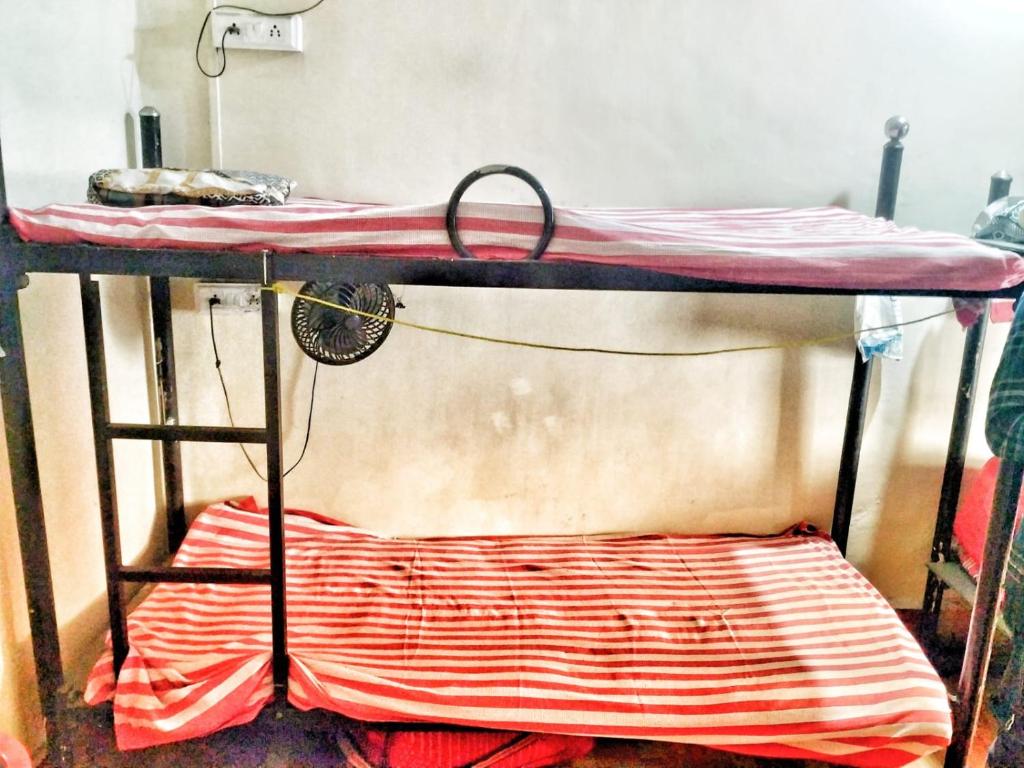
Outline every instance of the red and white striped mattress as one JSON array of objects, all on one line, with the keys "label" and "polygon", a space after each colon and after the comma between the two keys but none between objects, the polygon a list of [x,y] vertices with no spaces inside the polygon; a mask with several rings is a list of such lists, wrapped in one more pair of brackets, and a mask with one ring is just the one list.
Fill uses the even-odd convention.
[{"label": "red and white striped mattress", "polygon": [[[556,209],[556,232],[542,260],[629,266],[703,279],[755,284],[858,289],[931,289],[994,290],[1024,282],[1024,259],[958,235],[918,230],[836,207],[802,209],[681,210],[677,209]],[[141,248],[167,247],[340,254],[370,254],[400,258],[454,259],[444,226],[445,205],[395,207],[297,199],[280,207],[240,206],[217,208],[194,206],[160,206],[126,209],[87,204],[51,205],[35,210],[11,208],[10,221],[25,240],[56,244],[83,243]],[[459,229],[464,242],[482,259],[522,259],[534,247],[543,220],[539,207],[466,203],[460,206]]]},{"label": "red and white striped mattress", "polygon": [[[877,591],[845,560],[828,538],[798,528],[772,537],[638,535],[393,539],[296,511],[285,516],[290,659],[289,700],[301,710],[317,707],[369,721],[426,721],[530,731],[679,741],[768,756],[811,758],[862,766],[898,766],[948,744],[951,728],[946,691],[910,634]],[[130,653],[115,687],[109,649],[92,670],[85,696],[91,704],[113,698],[118,745],[130,749],[192,737],[251,720],[272,696],[269,588],[261,585],[160,584],[129,617]],[[213,505],[196,518],[175,560],[175,565],[268,567],[266,515],[249,502]]]}]

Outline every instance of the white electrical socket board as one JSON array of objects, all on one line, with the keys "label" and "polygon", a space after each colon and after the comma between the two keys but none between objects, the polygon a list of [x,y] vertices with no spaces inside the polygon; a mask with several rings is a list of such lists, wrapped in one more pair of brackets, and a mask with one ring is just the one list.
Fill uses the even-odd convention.
[{"label": "white electrical socket board", "polygon": [[211,299],[215,298],[220,300],[212,306],[215,312],[247,312],[258,311],[261,307],[261,286],[253,284],[199,282],[195,283],[195,301],[197,310],[208,313]]},{"label": "white electrical socket board", "polygon": [[299,14],[284,16],[269,16],[243,11],[227,10],[221,11],[214,9],[211,19],[212,40],[215,49],[220,49],[222,40],[224,48],[303,52],[303,31],[302,18]]}]

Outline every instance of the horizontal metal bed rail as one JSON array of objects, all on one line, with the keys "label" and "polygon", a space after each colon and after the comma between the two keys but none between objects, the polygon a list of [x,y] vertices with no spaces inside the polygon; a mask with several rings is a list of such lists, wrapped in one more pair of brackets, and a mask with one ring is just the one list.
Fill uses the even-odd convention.
[{"label": "horizontal metal bed rail", "polygon": [[265,443],[267,439],[267,430],[263,428],[237,427],[224,427],[112,423],[105,427],[104,431],[109,439],[122,439],[221,443]]},{"label": "horizontal metal bed rail", "polygon": [[[976,298],[1016,298],[1024,289],[1023,285],[986,291],[924,288],[847,288],[752,284],[699,279],[639,268],[575,262],[531,261],[486,261],[463,259],[429,261],[383,257],[371,254],[330,255],[302,253],[274,253],[276,281],[340,280],[354,283],[369,282],[457,287],[485,287],[575,290],[620,290],[625,291],[792,295],[831,295],[836,296],[879,295]],[[264,283],[264,261],[259,254],[225,251],[199,251],[180,249],[137,249],[87,245],[53,245],[23,242],[7,221],[0,223],[0,245],[4,253],[3,271],[16,274],[33,272],[217,279],[260,284]]]},{"label": "horizontal metal bed rail", "polygon": [[179,583],[243,584],[271,584],[271,569],[202,567],[144,567],[122,566],[118,571],[117,577],[124,582],[149,583],[156,582]]}]

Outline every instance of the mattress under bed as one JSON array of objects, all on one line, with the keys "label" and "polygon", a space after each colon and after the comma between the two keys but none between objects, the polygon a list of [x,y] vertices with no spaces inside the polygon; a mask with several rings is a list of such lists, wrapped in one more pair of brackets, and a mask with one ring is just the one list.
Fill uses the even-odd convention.
[{"label": "mattress under bed", "polygon": [[[771,537],[638,535],[400,539],[384,537],[309,513],[290,511],[285,517],[290,670],[288,700],[299,709],[321,708],[368,721],[425,721],[491,728],[688,742],[765,756],[809,758],[862,766],[898,766],[948,744],[951,730],[947,693],[918,646],[887,603],[826,537],[803,525]],[[156,586],[128,618],[130,652],[115,686],[109,648],[92,671],[86,693],[90,704],[113,698],[118,746],[137,748],[193,737],[251,720],[272,697],[269,586],[166,584]],[[267,516],[250,501],[212,505],[194,521],[173,563],[178,566],[268,568]]]},{"label": "mattress under bed", "polygon": [[[766,208],[725,210],[556,208],[554,236],[541,260],[547,262],[576,262],[638,268],[705,280],[749,284],[856,290],[921,290],[994,291],[1024,282],[1024,259],[955,234],[924,231],[835,207],[803,209]],[[395,206],[365,205],[299,198],[281,206],[236,206],[219,208],[185,205],[123,209],[91,204],[46,206],[35,210],[11,208],[9,221],[25,240],[59,245],[84,243],[132,248],[167,248],[291,252],[421,259],[451,259],[455,256],[445,228],[445,205]],[[462,203],[457,224],[463,240],[479,259],[520,260],[533,248],[541,231],[542,211],[535,206]]]}]

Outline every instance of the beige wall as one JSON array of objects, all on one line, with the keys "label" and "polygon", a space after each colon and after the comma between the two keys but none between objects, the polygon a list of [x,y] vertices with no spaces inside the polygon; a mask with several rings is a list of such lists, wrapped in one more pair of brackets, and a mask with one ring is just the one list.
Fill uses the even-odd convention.
[{"label": "beige wall", "polygon": [[[987,175],[1004,165],[1024,177],[1024,110],[1005,80],[1024,69],[1021,4],[1009,2],[629,2],[621,1],[328,2],[307,17],[305,55],[232,53],[225,78],[209,86],[192,65],[192,47],[205,2],[21,3],[1,0],[5,19],[0,117],[10,199],[20,206],[80,198],[88,171],[128,163],[123,116],[151,102],[164,112],[165,161],[169,164],[247,166],[292,174],[302,194],[397,202],[443,200],[464,172],[488,161],[516,162],[538,174],[557,203],[575,205],[814,205],[831,201],[871,211],[885,117],[899,111],[912,118],[898,216],[903,223],[965,231],[984,199]],[[828,524],[851,358],[848,345],[693,361],[634,361],[498,349],[398,330],[376,355],[352,368],[322,370],[308,459],[286,482],[287,500],[389,532],[684,530],[775,530],[802,517]],[[659,349],[708,347],[830,335],[850,323],[850,299],[636,295],[409,288],[402,290],[408,319],[509,336]],[[872,402],[851,555],[893,602],[919,601],[958,362],[956,324],[940,321],[907,329],[907,361],[882,366]],[[70,677],[81,679],[103,626],[102,575],[78,298],[73,278],[36,278],[22,297],[52,555]],[[0,491],[0,728],[25,736],[35,729],[27,630],[7,485]],[[115,418],[145,421],[151,411],[149,375],[143,365],[145,296],[138,280],[104,281]],[[184,283],[174,293],[184,422],[224,423],[204,318]],[[159,552],[163,539],[154,516],[153,455],[138,444],[118,451],[126,556]],[[219,319],[225,375],[243,423],[262,423],[257,315]],[[186,495],[191,504],[262,489],[234,446],[186,447]],[[301,448],[311,369],[284,332],[287,460]],[[482,197],[529,199],[517,186],[481,184]],[[904,305],[908,318],[929,313],[942,303],[915,300]],[[976,429],[970,455],[978,463],[985,449]]]},{"label": "beige wall", "polygon": [[[226,167],[261,167],[295,176],[301,194],[399,202],[444,200],[463,173],[486,162],[515,162],[539,175],[557,203],[569,205],[814,205],[833,202],[872,212],[885,117],[900,111],[912,119],[898,213],[904,223],[966,232],[983,201],[990,172],[1023,161],[1022,106],[1008,97],[1003,73],[1020,70],[1024,5],[1009,3],[889,2],[352,2],[325,5],[307,16],[304,55],[233,53],[213,103],[215,154]],[[356,367],[323,372],[310,455],[287,483],[288,499],[388,532],[674,530],[774,530],[802,518],[829,523],[851,360],[849,345],[694,361],[636,361],[494,348],[397,329],[377,355]],[[882,365],[872,402],[850,554],[891,600],[906,606],[920,601],[959,357],[957,325],[949,319],[907,329],[907,360]],[[749,344],[827,335],[850,324],[851,300],[561,294],[407,288],[405,317],[475,331],[544,340],[667,349]],[[193,312],[185,290],[178,296],[182,367],[192,382],[185,406],[199,418],[223,418],[223,404],[199,395],[215,389],[204,318]],[[260,419],[256,317],[224,319],[225,371],[240,410]],[[235,450],[224,448],[229,474],[211,461],[188,475],[193,499],[260,488]],[[289,458],[299,451],[310,366],[286,343],[289,408]],[[515,184],[481,185],[480,197],[529,200]],[[906,301],[908,319],[935,312],[943,302]],[[975,438],[971,460],[979,461],[985,445]]]}]

